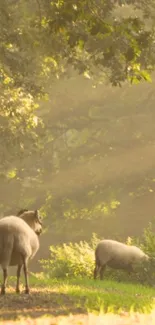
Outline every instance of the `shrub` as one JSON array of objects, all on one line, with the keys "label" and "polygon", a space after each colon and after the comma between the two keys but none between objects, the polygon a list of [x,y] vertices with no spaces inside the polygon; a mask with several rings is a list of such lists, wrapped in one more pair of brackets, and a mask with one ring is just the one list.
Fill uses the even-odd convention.
[{"label": "shrub", "polygon": [[94,266],[94,251],[97,244],[99,240],[94,233],[91,240],[89,244],[85,241],[81,241],[78,243],[73,243],[65,244],[54,246],[50,246],[50,255],[51,253],[50,259],[46,260],[40,260],[43,270],[47,273],[49,277],[63,278],[68,277],[92,277],[92,273]]}]

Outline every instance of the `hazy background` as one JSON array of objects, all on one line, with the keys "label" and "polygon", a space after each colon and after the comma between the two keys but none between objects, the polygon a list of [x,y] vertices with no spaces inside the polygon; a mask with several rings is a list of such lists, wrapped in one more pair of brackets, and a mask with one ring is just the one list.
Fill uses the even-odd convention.
[{"label": "hazy background", "polygon": [[40,149],[36,151],[36,154],[26,153],[24,158],[14,157],[14,162],[18,169],[18,175],[12,176],[7,180],[1,177],[1,214],[15,213],[21,208],[40,208],[45,218],[46,231],[41,237],[41,248],[32,264],[32,270],[38,270],[37,259],[48,257],[48,247],[52,244],[56,244],[69,241],[90,240],[93,231],[100,237],[124,239],[129,236],[141,235],[144,229],[155,216],[155,96],[154,88],[155,83],[142,83],[131,86],[127,83],[121,88],[117,88],[107,85],[99,85],[94,89],[90,80],[72,73],[70,78],[47,84],[47,88],[50,94],[49,101],[40,102],[40,107],[36,114],[43,119],[44,128],[40,130]]}]

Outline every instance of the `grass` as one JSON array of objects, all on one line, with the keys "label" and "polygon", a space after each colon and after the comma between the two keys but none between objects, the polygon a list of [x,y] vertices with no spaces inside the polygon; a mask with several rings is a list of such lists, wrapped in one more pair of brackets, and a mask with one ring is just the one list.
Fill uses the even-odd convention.
[{"label": "grass", "polygon": [[[119,319],[124,321],[123,325],[126,325],[125,321],[130,319],[132,317],[151,317],[148,313],[155,313],[154,305],[155,289],[153,288],[141,285],[126,283],[118,283],[114,281],[104,281],[85,279],[72,279],[64,280],[50,279],[42,277],[31,276],[30,278],[31,294],[28,296],[22,293],[18,296],[15,292],[15,278],[11,276],[9,283],[10,285],[7,290],[6,296],[0,298],[0,324],[5,321],[15,320],[21,322],[21,317],[27,318],[27,322],[34,324],[39,324],[39,321],[45,321],[40,324],[57,324],[61,323],[64,316],[62,324],[89,324],[91,317],[92,325],[99,323],[99,314],[104,313],[104,324],[106,325],[106,316],[109,321],[115,316],[115,321],[118,317],[118,324],[121,324]],[[137,312],[143,315],[136,316]],[[111,324],[115,323],[111,320],[112,323],[107,323],[107,324]],[[23,284],[20,289],[24,289]]]}]

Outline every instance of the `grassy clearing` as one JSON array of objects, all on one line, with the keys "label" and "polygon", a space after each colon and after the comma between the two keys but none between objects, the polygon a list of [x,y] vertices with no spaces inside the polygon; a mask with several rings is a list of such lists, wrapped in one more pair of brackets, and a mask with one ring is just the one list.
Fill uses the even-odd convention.
[{"label": "grassy clearing", "polygon": [[[109,281],[97,281],[85,279],[76,279],[60,280],[43,278],[31,276],[30,280],[31,290],[31,295],[27,296],[24,294],[17,295],[14,290],[15,286],[15,278],[13,277],[9,280],[10,286],[5,297],[0,297],[0,325],[2,321],[15,320],[21,320],[20,317],[29,318],[29,322],[33,320],[43,318],[45,324],[61,324],[63,315],[65,315],[70,318],[63,318],[64,324],[89,324],[90,318],[94,319],[92,324],[97,324],[101,316],[97,316],[102,313],[108,313],[101,318],[104,318],[104,324],[106,324],[106,317],[110,321],[115,315],[115,319],[118,319],[118,324],[122,324],[119,319],[123,319],[124,321],[123,325],[128,324],[124,322],[132,317],[142,317],[132,313],[139,312],[143,314],[143,318],[153,316],[147,315],[153,311],[154,307],[155,288],[148,287],[141,285],[135,285],[124,283],[120,283]],[[107,323],[108,324],[112,324],[115,322]],[[24,289],[21,284],[21,289]],[[73,316],[68,316],[66,315],[75,315]]]}]

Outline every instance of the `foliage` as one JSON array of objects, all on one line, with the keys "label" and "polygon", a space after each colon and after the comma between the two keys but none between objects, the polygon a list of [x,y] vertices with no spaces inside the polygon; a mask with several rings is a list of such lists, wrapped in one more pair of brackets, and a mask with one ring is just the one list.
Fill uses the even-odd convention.
[{"label": "foliage", "polygon": [[144,235],[143,233],[141,248],[144,249],[144,250],[147,254],[153,256],[151,257],[155,257],[155,238],[154,234],[153,227],[152,223],[150,222],[148,227],[145,229],[144,230]]},{"label": "foliage", "polygon": [[54,246],[50,246],[50,259],[46,260],[39,260],[43,268],[47,273],[49,277],[58,277],[63,278],[67,277],[71,278],[76,277],[92,277],[92,272],[94,261],[94,249],[98,240],[95,234],[92,237],[90,244],[85,241],[81,241],[78,243],[73,243],[65,244]]},{"label": "foliage", "polygon": [[[73,65],[80,73],[84,73],[87,76],[100,74],[99,69],[101,72],[101,78],[106,74],[113,85],[119,84],[124,80],[129,79],[135,82],[142,79],[149,80],[149,72],[154,68],[154,30],[152,29],[154,8],[154,1],[150,0],[145,3],[142,1],[114,1],[105,0],[91,1],[87,0],[83,1],[71,0],[38,1],[33,1],[30,3],[24,0],[20,1],[7,1],[1,0],[1,23],[0,21],[1,52],[0,59],[1,67],[14,82],[16,87],[20,85],[27,91],[31,93],[35,93],[43,89],[45,84],[43,76],[49,77],[51,73],[53,77],[60,77],[60,75],[66,73],[68,64]],[[129,12],[127,18],[124,14],[124,10]],[[138,10],[137,14],[134,13]]]},{"label": "foliage", "polygon": [[[85,74],[89,78],[96,74],[102,80],[107,75],[110,81],[114,85],[120,84],[127,79],[133,82],[137,82],[142,79],[146,80],[150,80],[149,72],[153,69],[154,63],[154,56],[153,52],[154,46],[154,32],[152,28],[153,19],[152,12],[155,12],[154,1],[150,0],[146,5],[143,1],[122,1],[104,1],[106,0],[91,1],[87,0],[83,1],[77,1],[73,0],[69,2],[66,0],[59,1],[55,0],[48,6],[43,3],[41,7],[45,9],[45,13],[42,8],[42,24],[46,32],[51,35],[54,33],[59,36],[64,48],[62,56],[80,72]],[[124,9],[130,11],[126,18],[124,15]],[[137,16],[134,12],[138,10]]]}]

